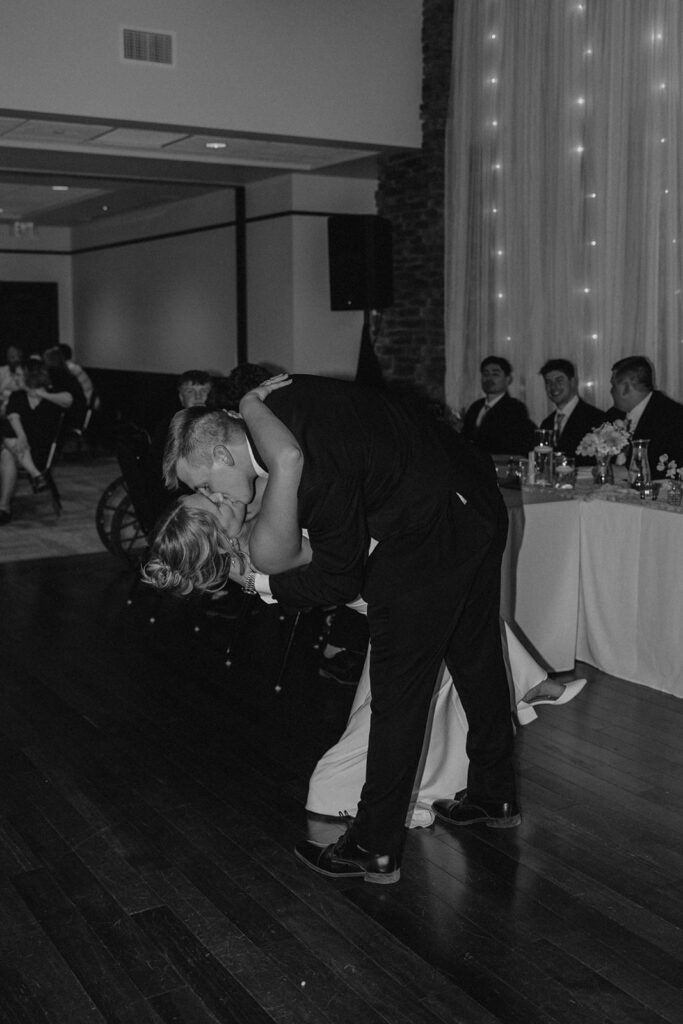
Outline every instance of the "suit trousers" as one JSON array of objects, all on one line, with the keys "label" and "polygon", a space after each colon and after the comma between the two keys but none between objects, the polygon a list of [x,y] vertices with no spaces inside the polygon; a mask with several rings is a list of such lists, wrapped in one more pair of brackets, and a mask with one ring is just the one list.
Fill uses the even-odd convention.
[{"label": "suit trousers", "polygon": [[468,793],[473,800],[514,801],[515,797],[511,701],[500,636],[500,568],[507,537],[507,514],[502,500],[494,502],[491,514],[479,511],[452,492],[441,513],[423,533],[381,541],[370,558],[365,588],[371,643],[370,679],[372,707],[366,777],[352,834],[364,848],[380,853],[401,853],[404,837],[404,824],[422,748],[430,702],[442,661],[446,660],[468,720]]}]

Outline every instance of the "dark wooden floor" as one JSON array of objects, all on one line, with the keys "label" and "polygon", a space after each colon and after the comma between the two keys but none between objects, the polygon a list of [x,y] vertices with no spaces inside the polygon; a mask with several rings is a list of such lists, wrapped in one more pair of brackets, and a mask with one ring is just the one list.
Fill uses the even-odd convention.
[{"label": "dark wooden floor", "polygon": [[230,671],[223,662],[230,621],[222,616],[197,618],[179,603],[155,605],[147,593],[126,605],[130,579],[110,554],[0,565],[2,702],[0,722],[0,1021],[39,1024],[186,1022],[426,1024],[683,1022],[683,702],[591,671],[589,685],[571,705],[541,710],[540,720],[522,730],[518,748],[524,819],[521,829],[501,833],[480,827],[455,834],[440,826],[409,834],[401,882],[391,887],[329,882],[298,865],[290,850],[305,829],[304,800],[308,771],[343,726],[352,692],[318,679],[306,633],[314,633],[315,617],[306,623],[282,694],[273,691],[284,626],[273,609],[258,614]]}]

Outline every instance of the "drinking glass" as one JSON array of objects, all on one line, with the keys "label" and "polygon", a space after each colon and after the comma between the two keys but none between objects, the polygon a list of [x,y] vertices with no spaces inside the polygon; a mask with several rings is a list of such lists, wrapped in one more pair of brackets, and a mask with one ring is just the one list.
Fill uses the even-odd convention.
[{"label": "drinking glass", "polygon": [[553,461],[552,430],[537,429],[535,433],[534,462],[534,481],[537,486],[553,486]]},{"label": "drinking glass", "polygon": [[554,458],[554,465],[555,487],[561,489],[570,489],[574,488],[576,480],[576,470],[575,461],[573,457],[568,456],[561,452],[556,452]]}]

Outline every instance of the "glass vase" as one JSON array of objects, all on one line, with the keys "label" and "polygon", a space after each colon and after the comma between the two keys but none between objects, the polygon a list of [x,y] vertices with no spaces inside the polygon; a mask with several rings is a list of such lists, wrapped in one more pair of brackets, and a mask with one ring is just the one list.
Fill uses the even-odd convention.
[{"label": "glass vase", "polygon": [[593,476],[595,485],[600,486],[614,483],[613,460],[615,456],[609,455],[596,455],[596,465],[593,469]]},{"label": "glass vase", "polygon": [[674,506],[679,506],[682,504],[683,496],[683,481],[679,480],[672,480],[670,481],[667,493],[667,502]]},{"label": "glass vase", "polygon": [[628,474],[630,485],[633,489],[643,492],[648,489],[651,482],[651,476],[648,455],[648,451],[649,439],[635,439],[631,441],[631,455],[628,468]]}]

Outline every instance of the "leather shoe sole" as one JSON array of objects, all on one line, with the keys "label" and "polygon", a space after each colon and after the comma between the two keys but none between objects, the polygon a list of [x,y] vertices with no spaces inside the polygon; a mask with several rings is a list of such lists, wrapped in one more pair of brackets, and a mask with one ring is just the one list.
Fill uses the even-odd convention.
[{"label": "leather shoe sole", "polygon": [[433,802],[432,806],[436,815],[437,819],[447,824],[458,826],[468,826],[474,824],[485,824],[488,828],[503,829],[513,828],[521,825],[521,816],[517,804],[513,802],[503,802],[499,803],[485,802],[479,804],[469,801],[465,795],[459,799],[458,795],[453,799],[442,799]]},{"label": "leather shoe sole", "polygon": [[344,837],[336,843],[321,847],[308,839],[296,844],[294,853],[296,857],[309,868],[325,877],[337,879],[358,877],[369,883],[386,885],[398,882],[400,878],[400,869],[397,857],[389,855],[377,855],[360,850],[355,844]]}]

